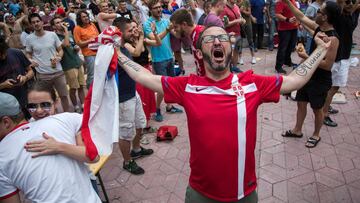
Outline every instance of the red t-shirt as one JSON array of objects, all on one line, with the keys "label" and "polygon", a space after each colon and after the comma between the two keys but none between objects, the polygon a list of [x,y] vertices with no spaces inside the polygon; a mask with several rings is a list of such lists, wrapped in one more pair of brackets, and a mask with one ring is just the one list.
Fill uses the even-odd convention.
[{"label": "red t-shirt", "polygon": [[[239,7],[235,4],[232,8],[228,5],[225,6],[223,12],[219,16],[222,21],[225,15],[228,17],[229,21],[232,21],[239,18],[241,15]],[[240,28],[241,30],[240,24],[235,24],[235,25],[228,27],[225,28],[225,29],[228,33],[233,32],[235,33],[235,36],[240,36]]]},{"label": "red t-shirt", "polygon": [[189,183],[191,187],[205,196],[218,201],[236,201],[253,192],[256,188],[255,158],[254,153],[256,143],[257,109],[260,104],[266,102],[277,102],[279,99],[279,93],[282,82],[282,77],[278,75],[269,77],[255,75],[251,70],[237,75],[231,74],[226,78],[220,81],[214,81],[206,77],[201,77],[194,75],[183,77],[162,77],[162,85],[164,93],[164,98],[167,103],[177,103],[183,106],[186,112],[188,125],[190,144],[190,166],[191,170]]},{"label": "red t-shirt", "polygon": [[[280,14],[284,16],[285,17],[289,18],[294,17],[294,16],[288,6],[286,2],[285,4],[283,1],[277,1],[275,10],[276,14]],[[293,23],[288,22],[284,21],[278,21],[278,30],[291,30],[298,29],[298,24],[297,22]],[[294,0],[291,0],[291,2],[295,7],[296,5],[296,4]]]},{"label": "red t-shirt", "polygon": [[202,25],[196,25],[195,29],[192,32],[190,36],[192,41],[192,49],[193,55],[195,59],[195,62],[197,75],[202,76],[206,75],[205,74],[205,71],[204,64],[203,60],[198,58],[196,54],[196,44],[202,31],[203,31],[205,27]]}]

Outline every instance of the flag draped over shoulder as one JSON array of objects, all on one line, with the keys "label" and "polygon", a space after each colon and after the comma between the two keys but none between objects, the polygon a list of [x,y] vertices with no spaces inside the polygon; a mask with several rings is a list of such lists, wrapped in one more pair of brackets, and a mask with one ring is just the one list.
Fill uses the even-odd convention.
[{"label": "flag draped over shoulder", "polygon": [[86,154],[90,160],[96,159],[97,155],[110,155],[112,152],[112,143],[118,141],[119,119],[119,107],[118,90],[116,78],[117,72],[117,56],[115,46],[119,46],[121,41],[121,33],[115,26],[110,26],[101,33],[88,47],[91,49],[97,49],[97,53],[94,68],[94,78],[84,102],[84,109],[81,133],[86,149]]}]

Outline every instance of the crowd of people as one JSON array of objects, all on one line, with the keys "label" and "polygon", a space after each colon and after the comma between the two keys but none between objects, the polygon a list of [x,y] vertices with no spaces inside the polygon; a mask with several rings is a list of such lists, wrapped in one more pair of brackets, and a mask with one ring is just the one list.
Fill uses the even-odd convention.
[{"label": "crowd of people", "polygon": [[[338,124],[328,116],[339,112],[330,106],[334,94],[347,83],[353,32],[357,25],[360,9],[359,0],[315,0],[311,2],[304,0],[158,0],[80,1],[46,3],[41,5],[31,5],[22,0],[3,0],[0,5],[0,69],[0,202],[20,202],[19,191],[23,192],[26,199],[37,202],[60,202],[70,200],[77,202],[101,202],[91,184],[89,171],[84,163],[96,162],[100,157],[89,160],[80,132],[85,96],[93,84],[97,52],[91,47],[97,36],[110,26],[114,26],[121,31],[121,44],[116,47],[118,58],[117,84],[119,99],[119,147],[124,160],[122,164],[123,169],[135,175],[141,175],[146,171],[135,162],[137,158],[151,155],[155,152],[140,145],[149,143],[144,134],[157,132],[151,125],[151,120],[162,122],[166,117],[165,113],[186,113],[189,131],[191,172],[185,202],[257,202],[255,163],[256,126],[257,108],[262,103],[279,101],[280,94],[287,94],[296,89],[297,110],[295,127],[281,134],[285,137],[299,138],[303,136],[302,129],[309,102],[315,116],[314,131],[305,144],[308,148],[316,147],[321,140],[320,131],[323,124],[334,127]],[[270,51],[277,50],[274,76],[260,76],[250,71],[242,72],[242,65],[256,65],[256,52],[266,48]],[[188,50],[194,57],[194,74],[185,73],[183,55]],[[252,60],[246,63],[242,57],[243,47],[248,47]],[[300,64],[294,64],[291,55],[295,51],[302,60]],[[293,71],[286,73],[284,66],[292,67]],[[247,46],[243,45],[246,38]],[[164,101],[165,109],[161,108]]]}]

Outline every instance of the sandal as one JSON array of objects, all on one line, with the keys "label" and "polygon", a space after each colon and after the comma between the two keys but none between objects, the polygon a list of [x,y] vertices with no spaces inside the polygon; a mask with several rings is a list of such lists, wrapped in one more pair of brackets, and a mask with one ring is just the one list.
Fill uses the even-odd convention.
[{"label": "sandal", "polygon": [[300,135],[294,133],[290,130],[287,130],[286,132],[281,135],[284,137],[289,137],[298,138],[302,138],[303,136],[302,132]]},{"label": "sandal", "polygon": [[316,145],[320,142],[321,138],[320,136],[319,139],[315,139],[314,137],[309,137],[305,145],[307,148],[312,148],[316,147]]},{"label": "sandal", "polygon": [[157,130],[157,128],[149,126],[150,127],[143,128],[142,133],[142,134],[146,134],[155,133]]}]

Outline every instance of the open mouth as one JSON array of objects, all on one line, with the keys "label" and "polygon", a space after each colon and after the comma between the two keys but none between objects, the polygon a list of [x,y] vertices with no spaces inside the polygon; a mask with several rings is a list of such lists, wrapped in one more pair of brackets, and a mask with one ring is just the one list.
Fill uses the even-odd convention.
[{"label": "open mouth", "polygon": [[220,63],[223,62],[225,57],[223,56],[225,56],[224,51],[221,47],[217,48],[214,48],[212,52],[212,56],[214,60],[216,63]]}]

